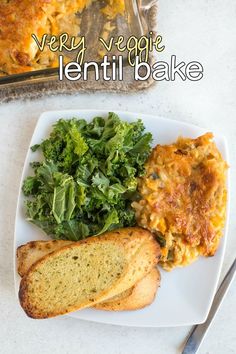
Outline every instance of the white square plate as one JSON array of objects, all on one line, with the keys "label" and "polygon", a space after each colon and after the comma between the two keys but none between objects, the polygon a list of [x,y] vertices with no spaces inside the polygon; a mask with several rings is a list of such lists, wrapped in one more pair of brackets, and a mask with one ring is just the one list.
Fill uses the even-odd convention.
[{"label": "white square plate", "polygon": [[[227,221],[224,233],[219,249],[214,257],[205,258],[201,258],[191,265],[184,268],[176,269],[169,273],[161,270],[161,287],[153,304],[141,310],[120,312],[110,312],[87,309],[75,312],[68,315],[81,319],[110,324],[141,327],[157,327],[187,325],[191,325],[204,322],[208,314],[216,289],[220,273],[223,260],[226,241],[227,227]],[[195,138],[207,131],[199,127],[181,122],[161,118],[157,116],[145,115],[136,113],[122,112],[116,112],[123,120],[132,121],[141,118],[145,124],[146,130],[152,132],[153,136],[153,147],[157,144],[167,144],[173,142],[180,136]],[[31,141],[30,146],[39,143],[49,135],[53,123],[60,118],[68,118],[75,117],[90,120],[95,116],[107,116],[107,111],[87,110],[75,110],[71,111],[53,111],[43,113],[39,119]],[[49,239],[40,229],[29,223],[25,220],[23,204],[24,198],[22,194],[20,185],[15,224],[15,253],[18,246],[33,240]],[[21,183],[22,184],[24,178],[32,172],[29,167],[29,163],[38,159],[39,157],[38,153],[32,153],[29,147],[24,166]],[[224,137],[216,135],[215,138],[216,143],[224,158],[228,161],[228,156],[226,143]],[[20,278],[18,275],[15,266],[15,283],[16,291],[18,292]],[[229,211],[229,202],[227,210]]]}]

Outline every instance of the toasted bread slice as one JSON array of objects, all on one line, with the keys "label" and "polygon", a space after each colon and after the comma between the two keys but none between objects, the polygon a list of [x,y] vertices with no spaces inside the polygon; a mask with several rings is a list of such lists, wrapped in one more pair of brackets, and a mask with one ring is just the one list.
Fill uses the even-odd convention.
[{"label": "toasted bread slice", "polygon": [[17,266],[18,274],[22,277],[23,277],[32,265],[37,261],[46,255],[57,250],[74,242],[65,240],[51,240],[49,241],[34,241],[28,242],[28,243],[17,248]]},{"label": "toasted bread slice", "polygon": [[19,293],[20,302],[27,315],[34,318],[46,318],[55,316],[91,306],[99,302],[103,301],[124,291],[131,287],[138,281],[148,274],[156,264],[160,256],[160,250],[159,246],[154,239],[151,233],[140,228],[125,228],[87,239],[61,248],[47,255],[32,265],[21,281]]},{"label": "toasted bread slice", "polygon": [[114,311],[118,311],[135,310],[143,308],[146,306],[150,305],[153,301],[156,295],[157,290],[160,285],[160,279],[161,279],[159,270],[157,268],[153,268],[149,274],[148,274],[131,288],[116,296],[107,300],[106,302],[101,302],[95,305],[94,307],[99,310]]},{"label": "toasted bread slice", "polygon": [[[138,282],[134,286],[110,299],[107,300],[94,306],[97,309],[114,311],[131,310],[142,308],[150,304],[153,300],[160,282],[160,273],[155,267],[151,272]],[[52,252],[74,242],[63,240],[52,240],[50,241],[32,241],[22,246],[18,247],[17,252],[18,268],[18,272],[21,277],[23,277],[34,263]]]}]

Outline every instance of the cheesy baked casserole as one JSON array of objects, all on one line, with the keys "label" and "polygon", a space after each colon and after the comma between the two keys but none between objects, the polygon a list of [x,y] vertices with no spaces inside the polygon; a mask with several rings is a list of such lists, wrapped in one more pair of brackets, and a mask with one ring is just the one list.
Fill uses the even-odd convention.
[{"label": "cheesy baked casserole", "polygon": [[[13,74],[58,66],[57,53],[51,51],[47,48],[42,52],[39,51],[36,43],[30,35],[35,34],[40,41],[44,34],[59,36],[58,35],[66,32],[71,36],[78,36],[80,24],[78,16],[75,15],[81,12],[94,1],[101,1],[99,0],[7,0],[1,0],[0,5],[0,75]],[[125,0],[106,0],[105,5],[101,10],[109,21],[119,14],[123,14],[125,9]]]},{"label": "cheesy baked casserole", "polygon": [[161,263],[164,269],[169,270],[178,266],[184,266],[194,261],[199,256],[213,256],[218,247],[225,221],[227,192],[226,187],[226,176],[227,166],[216,146],[212,140],[213,136],[210,132],[195,139],[189,139],[179,138],[175,144],[162,146],[157,145],[153,150],[145,166],[145,176],[139,180],[139,191],[141,195],[141,201],[133,203],[139,225],[153,232],[156,236],[162,248],[162,256]]}]

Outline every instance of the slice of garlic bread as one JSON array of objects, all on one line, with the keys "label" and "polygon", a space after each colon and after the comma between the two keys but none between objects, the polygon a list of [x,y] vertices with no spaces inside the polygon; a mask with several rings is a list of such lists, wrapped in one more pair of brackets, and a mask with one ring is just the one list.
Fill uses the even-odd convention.
[{"label": "slice of garlic bread", "polygon": [[108,301],[98,303],[94,307],[99,310],[114,311],[120,311],[135,310],[143,308],[149,305],[153,302],[157,292],[157,290],[160,285],[160,281],[161,279],[159,270],[157,268],[153,268],[149,274],[148,274],[131,288],[116,296],[107,300]]},{"label": "slice of garlic bread", "polygon": [[160,250],[151,233],[140,228],[124,228],[65,246],[47,255],[32,265],[21,281],[19,293],[20,304],[28,315],[34,318],[46,318],[55,316],[91,306],[101,301],[103,301],[124,291],[133,286],[136,282],[144,277],[156,264],[160,255]]},{"label": "slice of garlic bread", "polygon": [[[139,281],[132,287],[126,290],[112,298],[96,305],[95,306],[96,309],[117,311],[128,310],[133,310],[145,307],[150,304],[153,300],[160,282],[160,273],[155,267],[152,271]],[[24,245],[20,246],[17,250],[18,272],[21,277],[23,277],[34,263],[52,252],[74,242],[63,240],[52,240],[48,241],[32,241]]]}]

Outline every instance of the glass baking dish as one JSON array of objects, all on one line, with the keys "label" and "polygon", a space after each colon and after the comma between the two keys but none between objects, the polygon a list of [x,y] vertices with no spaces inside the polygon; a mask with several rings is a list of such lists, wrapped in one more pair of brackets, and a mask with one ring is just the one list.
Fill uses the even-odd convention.
[{"label": "glass baking dish", "polygon": [[[138,38],[144,35],[148,36],[150,31],[154,30],[150,25],[150,13],[157,4],[157,0],[125,0],[125,6],[126,10],[124,16],[119,15],[109,23],[109,31],[104,31],[106,18],[102,14],[100,10],[104,5],[104,1],[95,1],[86,9],[80,14],[75,15],[80,17],[80,32],[77,36],[85,36],[86,40],[86,51],[84,61],[94,61],[98,63],[101,62],[101,52],[99,52],[99,37],[109,40],[110,36],[116,38],[121,35],[124,37],[124,44],[130,36],[134,36]],[[18,87],[22,85],[49,82],[49,81],[58,80],[58,67],[54,68],[49,68],[21,73],[19,74],[0,76],[0,88],[11,87]],[[109,53],[108,57],[115,55],[120,55],[122,54],[113,48]],[[75,52],[66,53],[71,59],[71,61],[75,60]],[[127,52],[123,52],[124,60],[124,66],[128,65],[126,58],[127,58]]]}]

